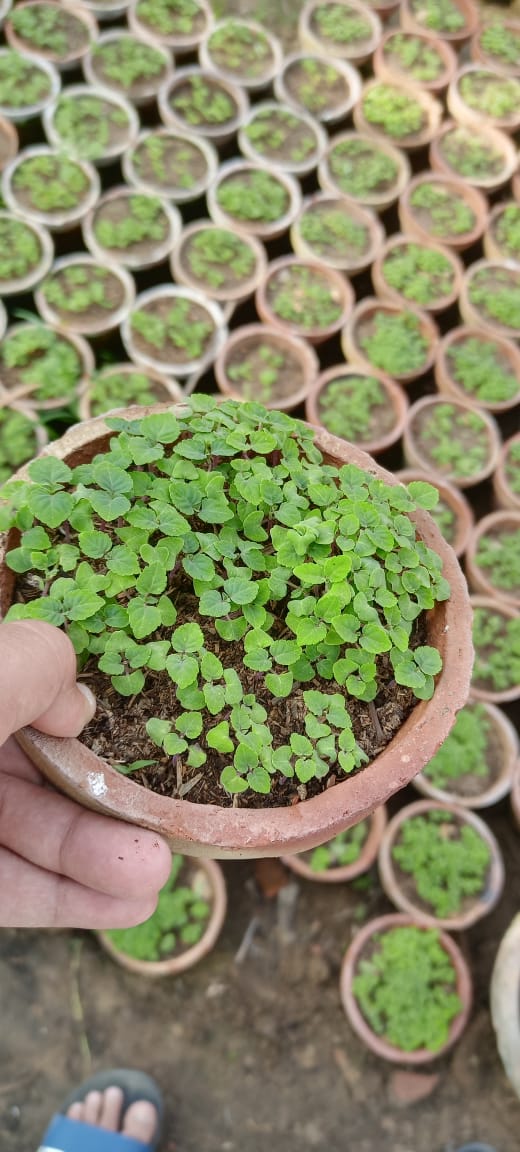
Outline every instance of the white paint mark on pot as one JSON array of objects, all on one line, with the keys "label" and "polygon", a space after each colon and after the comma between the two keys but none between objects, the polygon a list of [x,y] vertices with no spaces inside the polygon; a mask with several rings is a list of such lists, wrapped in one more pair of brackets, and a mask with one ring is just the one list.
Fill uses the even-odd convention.
[{"label": "white paint mark on pot", "polygon": [[91,795],[97,798],[105,795],[108,789],[103,772],[89,772],[87,776],[88,786]]}]

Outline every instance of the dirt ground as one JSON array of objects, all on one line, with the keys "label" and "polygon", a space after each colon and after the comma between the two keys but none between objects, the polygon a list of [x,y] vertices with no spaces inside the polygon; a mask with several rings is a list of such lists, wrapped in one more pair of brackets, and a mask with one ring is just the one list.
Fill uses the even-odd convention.
[{"label": "dirt ground", "polygon": [[[452,1152],[465,1140],[480,1138],[502,1152],[518,1150],[520,1103],[513,1095],[497,1055],[488,1009],[488,984],[498,940],[518,908],[520,881],[520,840],[505,800],[488,818],[504,850],[508,889],[494,913],[459,938],[469,958],[475,985],[475,1001],[469,1027],[453,1054],[428,1067],[422,1075],[434,1075],[429,1096],[416,1104],[402,1102],[394,1068],[369,1055],[350,1029],[339,1002],[338,977],[342,955],[357,925],[369,916],[391,910],[374,871],[364,884],[330,886],[294,880],[288,872],[276,896],[266,895],[266,879],[251,862],[223,863],[230,897],[226,925],[213,953],[187,975],[154,982],[122,972],[101,950],[93,933],[5,931],[0,935],[1,1032],[0,1037],[0,1147],[3,1152],[35,1152],[49,1115],[76,1082],[93,1070],[122,1064],[142,1067],[158,1078],[166,1096],[165,1152],[295,1152],[316,1148],[330,1152]],[[391,804],[394,808],[417,797],[411,788]]]}]

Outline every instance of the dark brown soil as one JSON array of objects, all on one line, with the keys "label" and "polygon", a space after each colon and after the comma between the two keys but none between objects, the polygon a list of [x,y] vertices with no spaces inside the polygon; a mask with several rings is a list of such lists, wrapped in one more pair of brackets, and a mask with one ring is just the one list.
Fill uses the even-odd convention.
[{"label": "dark brown soil", "polygon": [[[335,83],[324,86],[322,73],[314,88],[315,94],[312,100],[302,98],[302,91],[308,90],[311,85],[311,81],[304,71],[301,63],[297,61],[287,68],[285,74],[285,86],[292,97],[300,104],[316,115],[323,116],[325,112],[333,113],[334,109],[341,105],[349,98],[350,88],[346,81],[340,73],[336,73]],[[329,61],[323,61],[324,69],[329,65]]]},{"label": "dark brown soil", "polygon": [[[162,211],[156,216],[156,222],[161,226],[162,232],[161,238],[156,240],[145,240],[130,244],[125,249],[102,245],[105,250],[116,255],[126,252],[145,261],[149,258],[153,258],[156,249],[164,243],[170,228],[168,219]],[[98,224],[105,222],[115,226],[130,217],[130,198],[125,196],[119,199],[115,198],[103,204],[95,210],[92,227],[95,237]]]},{"label": "dark brown soil", "polygon": [[[137,349],[165,364],[175,363],[181,365],[187,363],[191,358],[186,350],[174,344],[171,340],[167,339],[162,347],[157,347],[148,342],[143,336],[134,329],[132,333],[132,339]],[[196,356],[197,360],[206,353],[208,347],[214,338],[215,332],[213,322],[208,312],[198,304],[190,302],[190,308],[186,320],[186,328],[192,324],[202,322],[211,323],[211,332],[205,342],[203,352]],[[176,300],[169,297],[164,297],[144,306],[142,311],[151,315],[158,316],[165,321]]]},{"label": "dark brown soil", "polygon": [[[166,174],[164,181],[159,179],[150,162],[146,148],[142,145],[138,147],[134,153],[134,166],[140,178],[148,183],[155,185],[166,190],[174,188],[186,189],[201,181],[207,175],[207,164],[203,153],[193,144],[180,138],[173,138],[159,137],[166,146],[163,161]],[[135,163],[138,157],[140,163]]]}]

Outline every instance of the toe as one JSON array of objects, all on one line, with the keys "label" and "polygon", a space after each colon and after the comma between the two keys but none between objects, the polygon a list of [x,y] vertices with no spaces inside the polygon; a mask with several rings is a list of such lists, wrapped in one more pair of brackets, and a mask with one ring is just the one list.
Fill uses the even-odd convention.
[{"label": "toe", "polygon": [[99,1121],[102,1105],[102,1093],[98,1091],[94,1090],[87,1094],[84,1101],[82,1118],[84,1122],[93,1125],[99,1125]]},{"label": "toe", "polygon": [[116,1086],[111,1086],[104,1091],[102,1099],[101,1109],[98,1122],[99,1127],[111,1131],[119,1131],[121,1126],[121,1120],[123,1108],[124,1095],[122,1089]]},{"label": "toe", "polygon": [[84,1103],[81,1101],[76,1101],[70,1105],[67,1111],[67,1116],[71,1119],[77,1121],[84,1121]]},{"label": "toe", "polygon": [[153,1138],[156,1132],[158,1119],[156,1110],[154,1106],[151,1102],[142,1100],[130,1105],[125,1114],[122,1129],[122,1133],[134,1139],[142,1141],[145,1144],[150,1142]]}]

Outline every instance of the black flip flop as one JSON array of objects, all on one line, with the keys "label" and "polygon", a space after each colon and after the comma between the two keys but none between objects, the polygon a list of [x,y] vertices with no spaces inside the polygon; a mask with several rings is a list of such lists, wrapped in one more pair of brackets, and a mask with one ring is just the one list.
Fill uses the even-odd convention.
[{"label": "black flip flop", "polygon": [[[155,1081],[145,1073],[129,1069],[111,1069],[95,1074],[72,1091],[63,1103],[61,1112],[53,1117],[43,1139],[39,1152],[156,1152],[161,1134],[163,1111],[162,1095]],[[115,1085],[123,1091],[123,1115],[131,1104],[141,1100],[149,1101],[156,1108],[158,1116],[157,1128],[151,1142],[144,1143],[117,1132],[106,1131],[96,1126],[71,1119],[65,1115],[71,1104],[83,1101],[88,1092],[95,1090],[102,1092]]]}]

